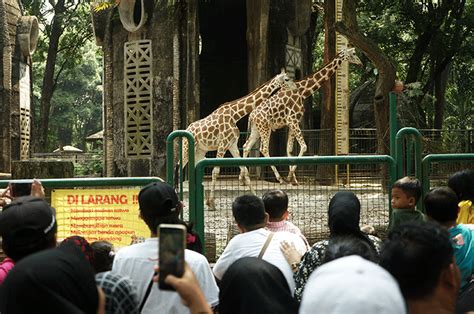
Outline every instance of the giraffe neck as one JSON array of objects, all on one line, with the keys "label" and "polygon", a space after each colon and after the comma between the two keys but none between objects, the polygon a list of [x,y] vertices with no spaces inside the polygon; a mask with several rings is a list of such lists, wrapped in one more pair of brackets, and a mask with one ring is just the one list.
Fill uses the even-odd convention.
[{"label": "giraffe neck", "polygon": [[303,99],[305,99],[312,95],[314,92],[320,88],[322,83],[329,79],[335,72],[340,65],[342,64],[343,60],[337,57],[318,71],[311,75],[299,81],[295,82],[297,89],[296,89]]},{"label": "giraffe neck", "polygon": [[228,105],[231,112],[232,121],[236,122],[238,121],[251,112],[254,108],[262,103],[265,99],[269,98],[272,93],[279,87],[271,81],[259,87],[249,94],[239,99],[230,102],[223,105],[224,106]]}]

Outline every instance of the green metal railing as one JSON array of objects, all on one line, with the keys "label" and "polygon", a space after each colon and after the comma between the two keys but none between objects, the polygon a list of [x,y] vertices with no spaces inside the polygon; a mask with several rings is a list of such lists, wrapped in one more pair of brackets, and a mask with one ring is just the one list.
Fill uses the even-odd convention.
[{"label": "green metal railing", "polygon": [[178,178],[175,178],[174,173],[174,139],[179,137],[179,157],[180,165],[182,165],[182,140],[184,136],[188,141],[188,161],[187,165],[189,170],[188,172],[189,176],[189,221],[196,221],[195,212],[196,203],[195,192],[194,188],[195,184],[195,174],[194,170],[195,166],[195,140],[191,132],[184,130],[176,130],[169,134],[166,141],[167,149],[167,167],[166,180],[172,187],[176,179],[179,184],[180,194],[181,200],[183,197],[183,167],[179,166],[179,173]]},{"label": "green metal railing", "polygon": [[390,177],[386,185],[391,186],[396,175],[396,164],[393,157],[386,155],[378,156],[320,156],[288,157],[251,158],[223,158],[205,159],[198,162],[195,169],[196,186],[196,206],[193,210],[192,216],[196,218],[195,225],[196,231],[203,241],[203,247],[205,247],[204,226],[204,187],[203,185],[205,168],[218,166],[222,167],[235,166],[249,166],[294,165],[301,166],[306,165],[361,164],[384,164],[388,165]]},{"label": "green metal railing", "polygon": [[[420,181],[422,178],[422,168],[421,164],[422,156],[422,135],[416,128],[406,127],[398,131],[396,135],[395,156],[397,163],[397,179],[402,177],[411,173],[412,163],[411,159],[413,154],[411,153],[412,147],[414,147],[415,175]],[[414,137],[414,142],[409,138],[407,142],[407,151],[404,158],[403,149],[403,139],[409,136]],[[406,160],[406,170],[404,173],[403,164],[403,160]]]},{"label": "green metal railing", "polygon": [[390,155],[394,158],[396,158],[395,151],[396,151],[395,147],[396,143],[396,135],[398,131],[397,114],[397,94],[393,92],[389,92],[389,118],[390,140]]},{"label": "green metal railing", "polygon": [[[86,187],[111,186],[143,186],[152,182],[163,181],[160,177],[105,177],[103,178],[64,178],[44,179],[40,179],[40,180],[44,188],[63,188]],[[10,182],[14,182],[21,183],[31,182],[31,180],[20,179],[22,180],[0,180],[0,188],[6,188]]]},{"label": "green metal railing", "polygon": [[474,153],[466,153],[462,154],[430,154],[424,157],[422,161],[422,188],[423,186],[422,192],[423,198],[430,189],[430,182],[429,178],[430,170],[432,163],[446,163],[456,161],[474,161]]}]

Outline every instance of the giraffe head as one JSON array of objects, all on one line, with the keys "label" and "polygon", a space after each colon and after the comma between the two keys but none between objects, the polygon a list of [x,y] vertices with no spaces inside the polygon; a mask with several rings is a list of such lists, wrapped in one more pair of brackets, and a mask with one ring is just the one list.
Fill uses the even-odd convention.
[{"label": "giraffe head", "polygon": [[294,82],[285,71],[286,70],[282,69],[281,72],[272,79],[271,82],[275,89],[276,90],[283,87],[290,90],[297,88]]},{"label": "giraffe head", "polygon": [[340,53],[340,57],[343,61],[347,61],[346,60],[351,63],[358,65],[362,65],[362,64],[361,60],[357,57],[356,53],[355,48],[344,48]]}]

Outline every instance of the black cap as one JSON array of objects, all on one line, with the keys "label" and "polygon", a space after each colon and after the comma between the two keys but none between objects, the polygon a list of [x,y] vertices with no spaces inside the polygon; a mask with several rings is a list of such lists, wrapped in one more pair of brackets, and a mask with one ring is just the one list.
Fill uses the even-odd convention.
[{"label": "black cap", "polygon": [[44,237],[48,233],[56,231],[56,225],[55,210],[47,202],[40,198],[29,196],[17,198],[11,203],[4,207],[0,215],[0,234],[5,242],[11,243],[13,245],[22,245],[34,242]]},{"label": "black cap", "polygon": [[149,184],[142,188],[138,195],[138,200],[140,208],[140,211],[145,211],[149,212],[152,211],[158,215],[168,215],[174,213],[178,211],[178,207],[179,201],[177,194],[173,188],[167,183],[163,182],[154,182]]}]

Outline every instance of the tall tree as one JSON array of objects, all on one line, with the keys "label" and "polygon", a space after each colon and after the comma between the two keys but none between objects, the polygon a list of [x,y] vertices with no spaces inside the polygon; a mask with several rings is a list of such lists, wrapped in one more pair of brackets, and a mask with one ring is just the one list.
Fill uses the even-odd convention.
[{"label": "tall tree", "polygon": [[380,154],[387,154],[389,150],[388,107],[388,93],[392,90],[396,76],[395,67],[390,57],[371,39],[366,36],[359,30],[356,13],[357,11],[357,4],[355,0],[345,0],[343,7],[342,21],[336,23],[336,30],[348,38],[351,44],[362,50],[375,66],[378,71],[378,75],[375,88],[375,94],[373,99],[375,115],[375,120],[377,131],[377,152]]},{"label": "tall tree", "polygon": [[76,65],[81,62],[82,56],[80,50],[88,40],[92,39],[92,29],[90,24],[89,11],[89,5],[83,1],[71,0],[49,0],[49,2],[30,0],[24,1],[25,11],[32,15],[41,16],[40,22],[42,25],[43,32],[41,38],[44,43],[39,48],[40,52],[34,55],[33,61],[38,68],[44,69],[41,75],[42,79],[38,110],[34,108],[39,114],[39,122],[34,119],[33,128],[33,136],[32,141],[33,151],[38,152],[45,150],[48,146],[48,131],[50,126],[51,102],[59,81],[66,70],[71,69]]}]

